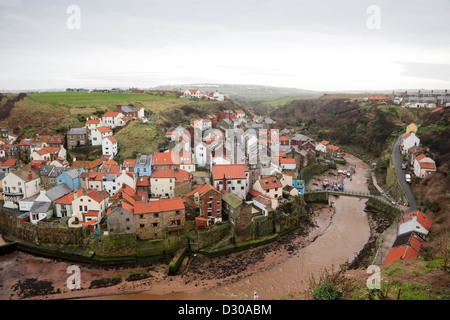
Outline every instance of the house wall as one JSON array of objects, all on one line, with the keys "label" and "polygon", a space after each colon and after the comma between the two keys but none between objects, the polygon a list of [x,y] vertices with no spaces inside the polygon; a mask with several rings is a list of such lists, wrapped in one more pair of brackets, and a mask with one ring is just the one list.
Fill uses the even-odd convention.
[{"label": "house wall", "polygon": [[109,235],[122,234],[129,234],[136,233],[135,219],[134,214],[130,212],[122,207],[116,207],[107,217],[107,228]]},{"label": "house wall", "polygon": [[105,212],[105,206],[103,202],[98,202],[90,198],[90,197],[86,195],[83,195],[73,200],[72,205],[72,210],[73,216],[78,217],[79,221],[83,221],[83,215],[81,214],[88,212],[89,210],[98,211],[101,216],[103,216]]},{"label": "house wall", "polygon": [[207,219],[212,219],[214,223],[222,220],[222,199],[221,194],[216,191],[212,189],[201,196],[199,200],[199,207],[201,216]]},{"label": "house wall", "polygon": [[[154,213],[136,214],[134,215],[135,219],[136,232],[139,238],[143,240],[156,239],[165,237],[166,232],[169,232],[169,227],[173,229],[184,229],[185,219],[185,208],[179,210],[160,212],[155,215]],[[178,226],[171,226],[171,221],[179,221],[180,225]]]},{"label": "house wall", "polygon": [[400,224],[399,223],[398,234],[399,235],[407,233],[414,231],[425,235],[428,234],[428,230],[426,230],[423,226],[418,223],[416,217],[412,219],[404,222]]},{"label": "house wall", "polygon": [[[242,199],[245,199],[248,193],[249,188],[248,181],[248,176],[247,179],[227,179],[226,182],[227,183],[226,190],[228,192],[234,193]],[[223,179],[215,179],[214,182],[213,186],[219,191],[223,191]]]},{"label": "house wall", "polygon": [[169,198],[173,198],[174,196],[174,191],[176,178],[151,178],[151,194],[156,197]]},{"label": "house wall", "polygon": [[67,217],[71,217],[73,213],[72,212],[72,205],[66,204],[55,204],[55,215],[59,218]]}]

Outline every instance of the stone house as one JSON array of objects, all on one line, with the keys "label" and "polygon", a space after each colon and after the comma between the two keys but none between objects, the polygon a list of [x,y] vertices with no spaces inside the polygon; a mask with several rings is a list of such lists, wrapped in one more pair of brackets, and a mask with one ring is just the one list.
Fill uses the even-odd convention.
[{"label": "stone house", "polygon": [[185,206],[182,198],[176,198],[172,199],[166,199],[141,201],[137,201],[134,206],[136,232],[139,238],[144,240],[153,239],[164,238],[166,234],[178,234],[184,229],[185,219]]}]

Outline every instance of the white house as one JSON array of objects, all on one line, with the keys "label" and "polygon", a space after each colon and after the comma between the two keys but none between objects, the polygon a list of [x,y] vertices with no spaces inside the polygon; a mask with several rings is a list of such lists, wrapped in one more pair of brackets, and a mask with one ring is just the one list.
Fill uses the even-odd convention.
[{"label": "white house", "polygon": [[68,222],[69,226],[73,226],[74,221],[85,222],[89,222],[93,220],[100,221],[102,217],[104,217],[108,204],[109,195],[107,196],[103,193],[99,193],[94,190],[88,190],[78,189],[74,194],[74,199],[72,203],[72,209],[73,211],[71,219],[70,218]]},{"label": "white house", "polygon": [[283,192],[282,188],[283,188],[282,184],[276,176],[271,176],[267,177],[261,178],[254,183],[253,188],[255,190],[261,193],[262,195],[267,196],[271,198],[277,199],[282,196]]},{"label": "white house", "polygon": [[415,156],[414,165],[414,175],[420,178],[424,178],[430,174],[431,174],[436,171],[436,168],[435,161],[432,159],[423,154],[416,157]]},{"label": "white house", "polygon": [[291,158],[281,158],[280,160],[279,158],[281,168],[284,170],[295,170],[296,168],[296,163],[295,159]]},{"label": "white house", "polygon": [[105,112],[105,113],[102,118],[102,121],[103,125],[108,127],[111,129],[112,129],[118,126],[123,126],[127,123],[122,120],[123,116],[124,117],[123,113],[119,112]]},{"label": "white house", "polygon": [[182,170],[164,169],[160,169],[152,172],[150,179],[150,184],[152,197],[171,198],[175,198],[175,187],[180,184],[186,182],[190,179],[190,173],[186,171]]},{"label": "white house", "polygon": [[406,234],[413,231],[424,235],[428,235],[432,221],[422,212],[418,210],[407,214],[403,216],[399,224],[398,235]]},{"label": "white house", "polygon": [[30,214],[30,222],[35,224],[39,221],[44,219],[49,218],[53,215],[53,202],[56,201],[72,192],[72,190],[64,184],[61,184],[49,190],[40,190],[40,193],[35,200],[33,204],[29,210]]},{"label": "white house", "polygon": [[124,185],[128,185],[130,187],[134,190],[136,189],[137,178],[137,174],[133,172],[127,172],[126,170],[122,170],[122,172],[117,176],[116,181],[117,185],[119,189],[123,187]]},{"label": "white house", "polygon": [[102,142],[105,138],[114,136],[113,135],[113,130],[108,127],[103,126],[95,128],[90,132],[91,143],[94,146],[102,145]]},{"label": "white house", "polygon": [[65,148],[61,146],[62,147],[46,147],[40,150],[34,150],[30,155],[30,159],[36,161],[53,161],[57,159],[66,159],[66,155],[67,153]]},{"label": "white house", "polygon": [[3,180],[4,207],[8,208],[17,209],[19,208],[19,201],[23,199],[29,198],[39,193],[40,189],[40,178],[38,173],[29,166],[25,166],[17,170],[7,173]]},{"label": "white house", "polygon": [[420,144],[420,139],[416,136],[414,132],[410,132],[403,137],[401,145],[401,151],[404,155],[405,154],[408,152],[408,149],[414,146],[419,146]]},{"label": "white house", "polygon": [[210,165],[210,170],[212,173],[212,169],[214,165],[227,165],[231,164],[231,160],[225,156],[223,155],[221,156],[216,156],[212,158]]},{"label": "white house", "polygon": [[103,155],[105,155],[114,157],[117,155],[118,151],[118,144],[116,140],[111,136],[102,140],[102,149]]},{"label": "white house", "polygon": [[235,113],[237,119],[242,118],[246,117],[245,116],[245,112],[242,110],[236,110]]},{"label": "white house", "polygon": [[211,149],[203,142],[201,142],[194,145],[194,156],[196,166],[205,167],[208,165],[211,158]]},{"label": "white house", "polygon": [[232,164],[228,165],[215,165],[212,167],[213,179],[213,185],[216,189],[220,191],[225,190],[225,191],[233,193],[238,196],[242,199],[246,199],[250,187],[249,184],[249,171],[247,167],[243,164]]},{"label": "white house", "polygon": [[327,152],[327,146],[329,145],[329,141],[321,141],[320,143],[316,144],[316,151],[322,152],[325,153]]},{"label": "white house", "polygon": [[215,100],[220,101],[224,101],[224,95],[221,93],[217,91],[215,93],[214,91],[213,98]]},{"label": "white house", "polygon": [[194,98],[201,98],[206,95],[203,92],[198,89],[188,89],[183,93],[183,97]]}]

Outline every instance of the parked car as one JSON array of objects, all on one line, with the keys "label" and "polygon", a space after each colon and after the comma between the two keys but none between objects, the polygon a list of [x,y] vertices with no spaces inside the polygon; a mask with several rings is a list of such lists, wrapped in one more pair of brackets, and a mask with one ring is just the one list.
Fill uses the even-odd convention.
[{"label": "parked car", "polygon": [[402,163],[401,167],[402,167],[403,170],[406,170],[407,166],[406,168],[406,164]]},{"label": "parked car", "polygon": [[405,177],[407,183],[411,183],[411,175],[410,174],[406,174]]}]

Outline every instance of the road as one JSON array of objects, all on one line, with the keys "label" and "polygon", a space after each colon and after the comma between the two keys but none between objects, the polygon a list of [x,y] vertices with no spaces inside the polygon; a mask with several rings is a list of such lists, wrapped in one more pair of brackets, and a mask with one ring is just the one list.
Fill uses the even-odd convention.
[{"label": "road", "polygon": [[404,212],[407,213],[417,210],[417,203],[415,199],[411,190],[410,184],[406,182],[405,175],[406,171],[401,168],[402,160],[403,162],[402,155],[400,149],[400,145],[403,138],[404,134],[401,134],[396,140],[393,147],[392,154],[392,158],[397,176],[399,182],[407,199],[409,207]]}]

